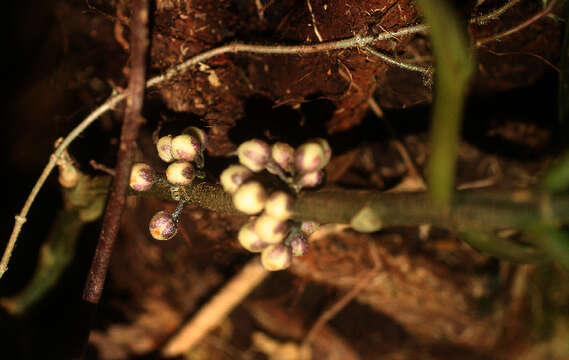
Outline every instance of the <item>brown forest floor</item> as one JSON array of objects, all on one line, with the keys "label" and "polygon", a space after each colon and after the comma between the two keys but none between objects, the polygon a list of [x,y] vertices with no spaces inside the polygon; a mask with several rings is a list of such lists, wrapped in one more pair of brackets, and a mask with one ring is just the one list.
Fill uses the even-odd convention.
[{"label": "brown forest floor", "polygon": [[[321,314],[352,289],[363,284],[355,299],[327,323],[313,342],[312,359],[566,359],[569,353],[557,353],[569,339],[569,325],[558,314],[569,314],[567,277],[551,266],[513,265],[478,253],[445,229],[400,227],[365,235],[350,231],[332,231],[313,243],[308,254],[295,262],[289,271],[273,274],[186,358],[191,359],[286,359],[283,344],[299,344]],[[432,91],[420,75],[395,68],[356,49],[303,57],[225,55],[149,92],[144,114],[147,119],[139,141],[140,157],[159,167],[150,137],[160,121],[167,133],[194,124],[209,129],[207,170],[217,175],[231,160],[223,156],[250,137],[297,144],[316,135],[328,138],[335,154],[327,170],[329,186],[391,190],[409,177],[397,138],[422,174],[428,154],[429,107]],[[51,152],[54,140],[71,129],[75,123],[106,98],[113,87],[124,87],[128,76],[128,33],[130,0],[24,2],[10,10],[5,70],[2,143],[7,199],[3,208],[2,240],[8,238],[13,218]],[[184,209],[180,232],[171,242],[154,242],[147,233],[147,221],[156,211],[174,206],[155,199],[140,198],[129,201],[88,350],[88,359],[161,358],[155,354],[171,334],[250,259],[234,239],[245,219],[194,208]],[[556,130],[557,72],[542,59],[558,63],[562,24],[548,18],[501,42],[478,51],[478,65],[467,106],[458,165],[457,185],[464,187],[528,188],[534,184],[568,140]],[[267,6],[258,9],[255,1],[155,1],[151,26],[150,75],[158,74],[183,59],[217,45],[236,40],[253,43],[318,42],[304,0],[260,1]],[[62,358],[70,326],[77,315],[79,299],[100,226],[93,223],[83,233],[75,259],[57,287],[28,314],[19,320],[0,312],[0,359]],[[320,35],[326,40],[402,27],[420,19],[411,1],[312,1]],[[9,272],[0,284],[1,296],[16,293],[31,276],[39,248],[61,203],[58,186],[53,176],[32,210]],[[70,150],[84,171],[95,175],[89,160],[110,166],[114,163],[121,115],[117,112],[105,115]],[[470,36],[481,37],[507,29],[539,10],[540,1],[523,1],[494,23],[470,27]],[[396,43],[385,41],[376,46],[386,52],[396,51],[399,58],[422,63],[431,61],[426,36],[415,36]],[[368,100],[373,97],[384,112],[381,120],[369,108]],[[500,5],[498,1],[486,1],[480,11]],[[473,10],[465,5],[464,17]]]}]

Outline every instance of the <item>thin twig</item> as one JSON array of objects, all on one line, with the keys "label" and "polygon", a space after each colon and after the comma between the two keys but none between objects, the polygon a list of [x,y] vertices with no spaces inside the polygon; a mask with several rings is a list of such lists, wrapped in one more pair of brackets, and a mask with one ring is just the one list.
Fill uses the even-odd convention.
[{"label": "thin twig", "polygon": [[374,242],[369,242],[368,244],[373,263],[373,267],[368,271],[361,278],[350,291],[343,296],[328,309],[322,313],[308,333],[301,345],[301,349],[307,347],[314,339],[318,334],[319,331],[325,326],[327,322],[333,318],[353,300],[370,282],[376,275],[381,265]]},{"label": "thin twig", "polygon": [[321,43],[324,41],[322,36],[319,31],[316,23],[316,19],[314,14],[313,12],[312,5],[310,0],[306,0],[309,13],[310,13],[311,17],[312,24],[313,30],[319,42]]},{"label": "thin twig", "polygon": [[[199,63],[220,55],[228,53],[252,53],[274,55],[304,55],[316,53],[364,46],[371,43],[388,39],[394,36],[403,36],[428,31],[428,26],[421,24],[401,29],[391,33],[382,33],[376,36],[369,36],[365,37],[357,36],[341,40],[309,45],[286,46],[282,45],[256,45],[236,43],[218,47],[197,55],[171,68],[164,73],[150,79],[146,83],[146,88],[151,88],[159,84],[172,79]],[[75,128],[69,134],[62,142],[52,156],[31,191],[20,213],[16,215],[14,227],[0,263],[0,279],[6,270],[15,245],[23,225],[26,221],[26,217],[37,195],[56,164],[56,161],[67,147],[89,126],[102,115],[112,109],[126,98],[126,92],[121,92],[110,96],[105,102],[90,114]]]},{"label": "thin twig", "polygon": [[419,72],[426,75],[432,75],[432,69],[428,67],[424,67],[415,65],[408,63],[399,61],[389,56],[383,54],[375,50],[369,46],[362,47],[371,54],[377,57],[386,62],[391,64],[409,71]]},{"label": "thin twig", "polygon": [[119,149],[117,155],[116,174],[114,178],[105,212],[97,246],[88,275],[83,294],[83,300],[93,304],[98,304],[101,295],[113,247],[118,231],[127,193],[132,160],[139,129],[144,121],[141,114],[144,97],[146,65],[145,59],[148,46],[148,0],[141,0],[134,3],[134,11],[131,29],[131,67],[127,101],[122,129]]},{"label": "thin twig", "polygon": [[558,0],[551,0],[545,9],[539,12],[520,24],[512,28],[497,34],[487,37],[476,40],[475,45],[476,47],[480,47],[490,42],[506,37],[519,31],[531,25],[540,19],[551,13],[557,1]]},{"label": "thin twig", "polygon": [[468,22],[472,24],[483,25],[492,20],[497,19],[508,10],[520,2],[520,0],[511,0],[502,6],[486,14],[478,16],[472,17]]},{"label": "thin twig", "polygon": [[225,317],[257,286],[269,275],[268,271],[264,269],[257,256],[241,269],[241,271],[236,275],[204,306],[195,315],[166,345],[162,351],[162,356],[172,357],[180,355],[188,351],[211,330],[218,326]]}]

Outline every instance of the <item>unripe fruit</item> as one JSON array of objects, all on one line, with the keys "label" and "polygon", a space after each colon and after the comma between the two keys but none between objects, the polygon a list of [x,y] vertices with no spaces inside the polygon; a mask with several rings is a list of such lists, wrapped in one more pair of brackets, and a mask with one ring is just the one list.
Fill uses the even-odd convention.
[{"label": "unripe fruit", "polygon": [[270,148],[268,144],[261,140],[257,139],[253,139],[243,143],[238,147],[237,151],[240,163],[248,168],[254,172],[258,172],[264,169],[267,164],[269,160],[270,154]]},{"label": "unripe fruit", "polygon": [[281,191],[276,191],[269,197],[265,205],[265,213],[277,219],[284,220],[291,218],[293,207],[293,199],[290,195],[285,192]]},{"label": "unripe fruit", "polygon": [[263,214],[255,220],[255,224],[254,228],[256,233],[258,234],[262,241],[270,244],[274,244],[279,243],[284,240],[288,232],[288,226],[285,220],[278,219],[266,214]]},{"label": "unripe fruit", "polygon": [[237,190],[233,195],[233,202],[235,207],[242,212],[247,214],[252,215],[256,214],[263,210],[267,197],[265,190],[262,185],[258,182],[254,181],[250,181],[240,186]]},{"label": "unripe fruit", "polygon": [[301,223],[300,230],[308,237],[318,230],[320,228],[320,224],[316,222],[312,221],[304,221]]},{"label": "unripe fruit", "polygon": [[201,146],[200,142],[198,138],[187,134],[183,134],[177,136],[172,139],[172,143],[171,150],[173,158],[177,160],[192,161],[201,153]]},{"label": "unripe fruit", "polygon": [[151,166],[143,163],[137,163],[132,166],[130,175],[130,179],[129,184],[132,189],[136,191],[144,191],[149,190],[152,186],[154,182],[154,172]]},{"label": "unripe fruit", "polygon": [[325,156],[324,151],[322,147],[319,143],[315,142],[307,142],[298,148],[295,153],[295,167],[299,173],[307,173],[319,170],[324,167],[325,163]]},{"label": "unripe fruit", "polygon": [[261,261],[262,265],[266,270],[270,271],[274,271],[283,270],[287,268],[291,265],[292,259],[292,253],[290,248],[281,244],[275,244],[277,245],[272,245],[263,250],[261,256]]},{"label": "unripe fruit", "polygon": [[204,151],[207,145],[207,136],[205,132],[201,129],[197,127],[193,126],[190,126],[183,130],[182,134],[187,134],[196,138],[200,141],[201,151]]},{"label": "unripe fruit", "polygon": [[149,225],[149,230],[152,237],[157,240],[168,240],[172,238],[177,232],[177,226],[176,222],[170,213],[166,211],[160,211],[151,218]]},{"label": "unripe fruit", "polygon": [[173,161],[175,159],[172,155],[171,149],[172,145],[172,138],[170,135],[166,135],[168,136],[161,137],[158,141],[156,145],[157,151],[159,156],[161,160],[168,163]]},{"label": "unripe fruit", "polygon": [[251,252],[260,252],[264,249],[270,245],[262,241],[258,234],[254,231],[254,222],[250,222],[244,225],[243,225],[238,234],[238,240],[241,245],[246,249]]},{"label": "unripe fruit", "polygon": [[298,182],[301,186],[301,187],[308,188],[316,187],[322,183],[324,176],[324,174],[322,170],[317,170],[319,171],[315,171],[307,173],[301,176],[301,177]]},{"label": "unripe fruit", "polygon": [[180,186],[185,186],[191,184],[195,176],[195,172],[194,168],[191,163],[184,161],[176,161],[168,166],[166,170],[166,177],[168,181],[172,184]]},{"label": "unripe fruit", "polygon": [[232,194],[236,192],[239,187],[252,175],[252,172],[246,167],[242,165],[232,165],[227,168],[221,173],[220,180],[221,184],[225,191]]},{"label": "unripe fruit", "polygon": [[324,162],[323,167],[327,165],[329,162],[331,158],[332,152],[331,148],[327,140],[323,138],[316,138],[311,140],[312,142],[316,142],[317,143],[322,147],[324,155]]},{"label": "unripe fruit", "polygon": [[298,233],[291,239],[289,244],[293,256],[303,256],[308,250],[308,243],[305,236],[301,233]]},{"label": "unripe fruit", "polygon": [[271,148],[271,157],[274,163],[278,165],[282,170],[289,172],[293,172],[294,168],[294,157],[295,151],[293,147],[286,143],[280,142],[276,142],[278,143],[273,144]]}]

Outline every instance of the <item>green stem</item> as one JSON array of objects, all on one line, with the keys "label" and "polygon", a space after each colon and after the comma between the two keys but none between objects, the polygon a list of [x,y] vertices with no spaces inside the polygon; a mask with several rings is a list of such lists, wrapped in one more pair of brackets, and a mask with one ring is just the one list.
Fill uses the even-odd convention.
[{"label": "green stem", "polygon": [[48,238],[41,248],[37,268],[32,279],[23,290],[13,297],[1,300],[2,305],[13,315],[19,315],[25,312],[33,305],[43,298],[46,293],[57,283],[68,264],[72,261],[75,251],[77,240],[85,223],[80,217],[79,212],[74,209],[72,210],[62,210],[58,214]]},{"label": "green stem", "polygon": [[506,260],[519,263],[532,263],[545,261],[546,259],[544,252],[535,248],[521,244],[516,243],[512,241],[495,236],[491,234],[473,231],[465,231],[459,233],[459,238],[467,243],[474,248],[489,254],[495,257]]},{"label": "green stem", "polygon": [[[479,189],[458,191],[451,204],[450,211],[444,211],[433,205],[427,193],[382,193],[371,190],[324,189],[317,191],[304,191],[299,194],[295,203],[293,219],[301,221],[311,220],[323,223],[338,223],[349,224],[355,215],[368,207],[384,226],[431,224],[452,229],[468,229],[486,231],[508,228],[523,228],[529,220],[537,218],[540,213],[541,193],[527,190],[493,190]],[[184,192],[188,206],[194,205],[214,211],[232,214],[241,214],[233,206],[231,196],[218,185],[202,182],[185,187]],[[563,223],[569,223],[569,196],[562,195],[551,198],[551,209],[556,219]],[[142,194],[155,196],[164,200],[173,201],[168,184],[155,184],[152,189]]]},{"label": "green stem", "polygon": [[440,0],[418,0],[417,3],[431,28],[430,37],[436,62],[436,93],[432,117],[432,125],[430,137],[431,151],[428,166],[428,183],[431,196],[435,205],[442,206],[449,206],[453,197],[456,162],[463,110],[469,79],[474,66],[470,47],[463,27],[448,1]]}]

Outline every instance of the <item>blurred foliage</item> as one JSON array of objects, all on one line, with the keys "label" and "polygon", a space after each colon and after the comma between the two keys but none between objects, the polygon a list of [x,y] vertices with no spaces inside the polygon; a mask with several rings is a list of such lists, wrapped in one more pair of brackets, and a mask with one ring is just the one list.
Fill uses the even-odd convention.
[{"label": "blurred foliage", "polygon": [[454,189],[456,162],[459,139],[465,99],[470,77],[474,67],[473,57],[468,39],[465,32],[465,25],[460,22],[458,16],[447,0],[418,0],[417,2],[430,28],[430,36],[436,63],[435,80],[436,94],[432,114],[431,137],[430,136],[431,152],[428,167],[428,177],[429,189],[434,203],[447,207],[451,202]]}]

